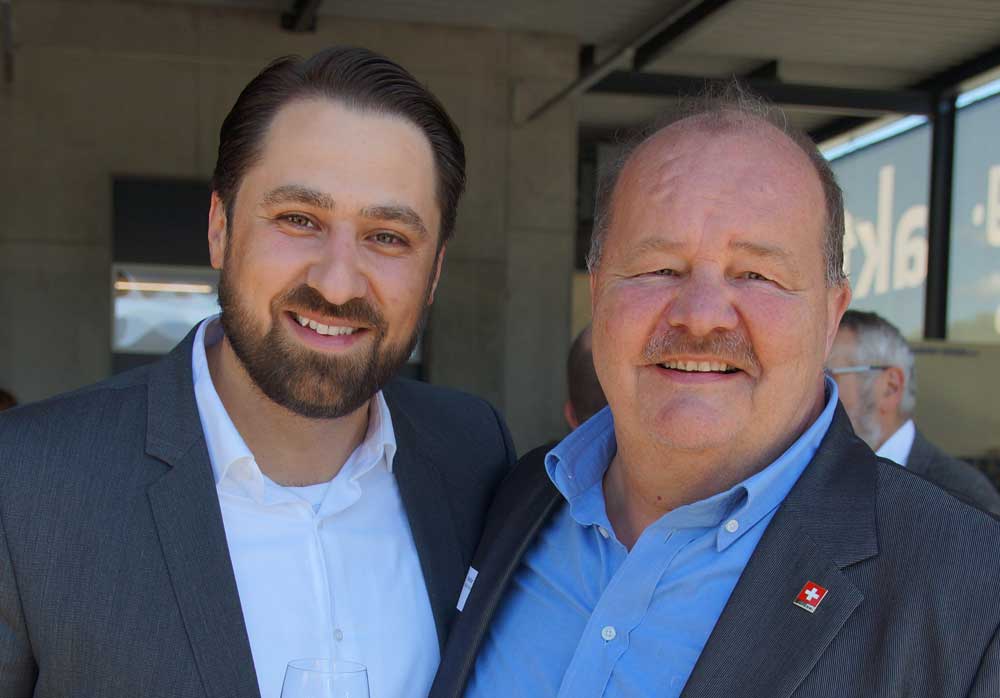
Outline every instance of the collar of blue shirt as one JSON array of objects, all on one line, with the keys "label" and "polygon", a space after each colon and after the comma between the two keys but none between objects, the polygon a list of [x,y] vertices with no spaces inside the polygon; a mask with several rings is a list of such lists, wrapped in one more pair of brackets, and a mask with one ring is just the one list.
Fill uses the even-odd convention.
[{"label": "collar of blue shirt", "polygon": [[[666,514],[650,527],[654,535],[682,528],[717,527],[716,548],[722,552],[780,505],[813,457],[832,420],[838,400],[837,384],[826,376],[826,405],[817,419],[786,451],[765,468],[730,489],[703,500],[680,507]],[[548,475],[555,486],[568,502],[572,518],[582,526],[597,526],[610,532],[612,528],[607,516],[602,484],[604,474],[617,450],[613,416],[607,406],[575,430],[546,455],[545,464]]]}]

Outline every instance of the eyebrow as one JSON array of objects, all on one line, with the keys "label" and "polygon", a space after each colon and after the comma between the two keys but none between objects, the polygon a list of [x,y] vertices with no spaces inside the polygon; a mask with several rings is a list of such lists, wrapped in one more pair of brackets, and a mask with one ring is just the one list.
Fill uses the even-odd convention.
[{"label": "eyebrow", "polygon": [[646,255],[652,253],[667,253],[676,252],[685,247],[684,243],[655,236],[652,236],[641,239],[628,253],[626,259],[627,263],[632,263]]},{"label": "eyebrow", "polygon": [[746,252],[752,256],[764,259],[772,259],[784,264],[794,271],[797,267],[791,254],[786,250],[778,246],[748,241],[733,241],[728,245],[733,249]]},{"label": "eyebrow", "polygon": [[422,237],[426,237],[430,234],[425,224],[415,210],[408,206],[400,204],[387,204],[364,207],[359,214],[365,218],[387,221],[393,221],[403,224],[416,232]]},{"label": "eyebrow", "polygon": [[300,203],[332,211],[335,207],[334,199],[326,193],[300,185],[283,185],[266,193],[262,199],[263,205],[272,205],[288,203]]}]

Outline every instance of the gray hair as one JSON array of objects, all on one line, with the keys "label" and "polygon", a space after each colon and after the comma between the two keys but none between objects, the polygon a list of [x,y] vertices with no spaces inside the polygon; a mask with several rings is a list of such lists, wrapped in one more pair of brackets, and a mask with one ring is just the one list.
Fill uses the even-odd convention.
[{"label": "gray hair", "polygon": [[806,133],[790,125],[784,112],[757,95],[734,79],[720,85],[709,85],[702,94],[695,97],[682,97],[677,108],[652,124],[639,130],[624,141],[619,155],[601,175],[597,188],[593,230],[587,261],[588,268],[592,273],[599,266],[603,253],[603,246],[610,226],[614,191],[625,165],[638,148],[656,134],[679,121],[693,117],[699,117],[698,127],[714,131],[733,130],[756,122],[771,125],[785,135],[808,157],[816,172],[824,193],[826,213],[824,251],[827,284],[832,287],[843,283],[846,279],[843,269],[844,209],[843,196],[829,163]]},{"label": "gray hair", "polygon": [[[916,400],[916,382],[914,353],[906,340],[898,329],[876,313],[856,310],[848,310],[841,319],[840,328],[854,332],[856,338],[855,361],[862,364],[896,366],[904,372],[905,378],[904,393],[900,403],[900,413],[905,417],[913,416]],[[862,390],[868,393],[877,378],[876,373],[862,377]]]}]

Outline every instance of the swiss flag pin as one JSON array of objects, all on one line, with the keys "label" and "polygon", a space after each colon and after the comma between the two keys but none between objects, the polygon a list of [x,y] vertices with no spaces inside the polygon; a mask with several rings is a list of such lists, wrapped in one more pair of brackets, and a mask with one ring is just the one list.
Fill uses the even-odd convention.
[{"label": "swiss flag pin", "polygon": [[795,605],[813,614],[828,593],[827,589],[809,580],[804,586],[794,601]]}]

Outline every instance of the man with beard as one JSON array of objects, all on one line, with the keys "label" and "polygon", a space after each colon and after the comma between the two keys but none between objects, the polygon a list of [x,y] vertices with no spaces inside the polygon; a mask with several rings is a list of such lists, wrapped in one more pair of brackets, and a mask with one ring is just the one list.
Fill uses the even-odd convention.
[{"label": "man with beard", "polygon": [[993,591],[1000,576],[1000,521],[874,454],[855,436],[823,367],[851,293],[843,273],[844,202],[829,166],[807,136],[791,129],[784,117],[735,87],[727,99],[709,100],[636,142],[605,180],[599,192],[589,264],[591,272],[593,362],[610,405],[550,450],[536,450],[521,459],[494,499],[431,696],[563,698],[862,698],[898,696],[939,698],[1000,696],[1000,599]]},{"label": "man with beard", "polygon": [[203,321],[168,357],[153,366],[17,411],[0,426],[0,696],[202,697],[277,698],[289,660],[325,656],[366,664],[374,697],[408,698],[428,692],[492,490],[514,456],[508,433],[494,409],[477,398],[392,377],[414,348],[434,295],[464,178],[464,150],[456,128],[435,98],[401,67],[364,49],[338,49],[273,62],[244,89],[222,127],[207,231],[212,265],[220,269],[220,317]]},{"label": "man with beard", "polygon": [[827,364],[827,370],[838,383],[840,398],[855,431],[879,456],[893,461],[924,477],[947,490],[995,514],[1000,514],[1000,496],[987,477],[973,466],[946,455],[923,436],[912,419],[917,401],[913,351],[897,328],[876,313],[848,309],[842,319]]}]

